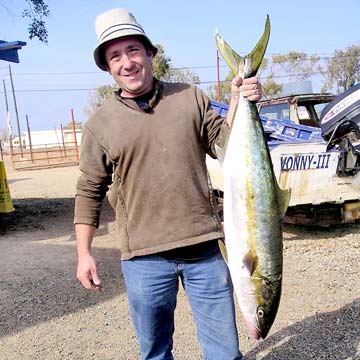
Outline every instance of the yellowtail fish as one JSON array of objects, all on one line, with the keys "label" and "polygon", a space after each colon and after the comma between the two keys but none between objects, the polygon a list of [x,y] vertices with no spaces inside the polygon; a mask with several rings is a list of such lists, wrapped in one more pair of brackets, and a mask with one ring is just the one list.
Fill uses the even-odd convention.
[{"label": "yellowtail fish", "polygon": [[[249,331],[255,339],[265,338],[274,322],[279,305],[281,294],[283,255],[282,230],[282,221],[287,208],[290,197],[290,191],[281,191],[278,186],[264,133],[255,103],[251,102],[242,96],[240,92],[236,109],[231,124],[229,136],[223,148],[217,148],[218,158],[222,167],[224,182],[224,220],[225,246],[221,241],[220,246],[229,268],[237,300]],[[233,73],[245,78],[255,76],[265,54],[270,34],[270,21],[267,15],[264,33],[252,52],[244,57],[240,56],[216,33],[216,43],[219,51]]]}]

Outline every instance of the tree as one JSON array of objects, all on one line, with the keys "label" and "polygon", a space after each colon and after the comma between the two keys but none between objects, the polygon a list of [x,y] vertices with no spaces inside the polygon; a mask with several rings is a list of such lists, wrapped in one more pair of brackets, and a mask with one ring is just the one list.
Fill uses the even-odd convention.
[{"label": "tree", "polygon": [[161,80],[167,81],[170,82],[180,82],[192,84],[199,84],[200,82],[200,78],[193,72],[188,68],[170,68],[168,72]]},{"label": "tree", "polygon": [[188,68],[181,69],[172,67],[171,62],[171,58],[165,54],[163,46],[159,44],[155,44],[158,49],[158,52],[153,61],[153,72],[155,77],[161,80],[171,82],[180,82],[196,84],[200,83],[199,77]]},{"label": "tree", "polygon": [[262,90],[263,98],[273,98],[277,96],[281,93],[282,89],[282,84],[280,84],[276,83],[274,79],[270,76],[268,76],[264,82],[262,84]]},{"label": "tree", "polygon": [[[230,100],[231,88],[231,80],[232,80],[234,76],[231,70],[227,76],[226,76],[225,80],[220,82],[220,101],[226,104],[229,104]],[[217,95],[218,93],[218,84],[216,84],[208,86],[207,90],[207,94],[210,99],[218,101],[219,100]]]},{"label": "tree", "polygon": [[317,54],[309,55],[303,52],[290,51],[288,54],[280,54],[272,55],[271,66],[271,70],[272,74],[276,73],[278,77],[282,74],[288,77],[288,81],[304,80],[310,77],[314,74],[314,70],[316,66],[320,60],[320,58]]},{"label": "tree", "polygon": [[321,71],[325,78],[325,81],[322,90],[325,91],[332,90],[335,85],[337,93],[343,92],[350,87],[360,80],[360,45],[355,45],[348,47],[344,50],[335,50],[334,55],[326,60],[326,65]]},{"label": "tree", "polygon": [[[263,98],[270,98],[278,96],[282,90],[282,82],[278,83],[275,79],[284,78],[288,81],[295,81],[308,79],[315,75],[320,74],[325,78],[321,92],[330,91],[335,87],[338,93],[345,90],[360,80],[360,45],[354,45],[343,50],[336,50],[333,56],[323,61],[319,55],[315,54],[309,55],[303,52],[291,51],[286,54],[277,54],[272,56],[270,60],[264,59],[258,72],[257,76],[261,79]],[[222,102],[228,103],[230,91],[230,81],[233,77],[230,72],[225,81],[220,84],[222,98]],[[207,90],[207,94],[212,99],[217,100],[217,85],[210,85]]]},{"label": "tree", "polygon": [[90,94],[90,102],[89,106],[84,109],[84,114],[85,114],[87,118],[92,112],[96,110],[104,103],[106,99],[110,98],[117,89],[118,91],[118,85],[114,83],[115,84],[109,85],[105,85],[101,86],[96,90],[91,93]]},{"label": "tree", "polygon": [[170,57],[166,56],[163,46],[159,44],[154,45],[158,48],[158,50],[157,55],[154,57],[153,62],[153,73],[156,78],[160,79],[164,79],[165,78],[170,69],[171,60]]},{"label": "tree", "polygon": [[[220,101],[224,103],[229,104],[230,103],[231,87],[231,82],[235,75],[231,70],[226,77],[225,80],[220,82],[220,93],[221,97]],[[218,100],[217,91],[218,84],[216,84],[208,86],[207,90],[207,94],[210,99],[214,100]],[[265,71],[268,65],[268,61],[265,57],[262,62],[258,71],[257,76],[260,78],[263,71]]]},{"label": "tree", "polygon": [[50,16],[50,12],[46,3],[42,0],[26,0],[27,5],[28,3],[28,8],[22,12],[23,17],[28,17],[31,21],[28,28],[29,34],[29,39],[38,38],[40,42],[48,43],[48,33],[45,21],[45,18]]},{"label": "tree", "polygon": [[[29,38],[31,39],[36,38],[40,41],[46,43],[48,42],[48,33],[46,25],[45,19],[50,16],[50,11],[47,4],[42,0],[25,0],[27,7],[26,9],[22,11],[22,16],[25,18],[29,18],[30,22],[28,28]],[[3,6],[6,10],[6,7],[1,0],[0,1],[0,6]],[[11,0],[6,0],[11,3]]]}]

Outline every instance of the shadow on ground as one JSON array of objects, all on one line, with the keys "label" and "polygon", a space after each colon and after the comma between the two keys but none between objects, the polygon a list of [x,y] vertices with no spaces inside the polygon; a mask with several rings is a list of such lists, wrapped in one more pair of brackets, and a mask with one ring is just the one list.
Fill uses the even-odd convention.
[{"label": "shadow on ground", "polygon": [[28,178],[12,179],[7,180],[7,182],[9,185],[16,182],[29,180],[31,179],[29,176]]},{"label": "shadow on ground", "polygon": [[356,234],[360,232],[360,223],[358,222],[351,223],[334,225],[328,227],[312,226],[297,225],[289,224],[283,224],[283,231],[286,233],[292,234],[291,241],[302,240],[308,239],[310,233],[311,234],[312,240],[332,238],[337,238],[349,235],[350,234]]},{"label": "shadow on ground", "polygon": [[[102,280],[103,291],[96,293],[84,290],[76,278],[76,260],[75,239],[72,221],[74,201],[69,198],[62,199],[24,199],[16,200],[14,204],[16,211],[1,218],[0,252],[2,259],[0,263],[1,280],[0,285],[0,337],[16,333],[39,323],[70,314],[108,300],[125,291],[120,266],[120,251],[113,246],[115,242],[113,235],[109,234],[109,224],[115,219],[112,210],[105,200],[103,207],[102,226],[97,232],[94,242],[93,254],[96,259],[100,276]],[[102,238],[96,246],[97,238],[106,235],[110,235]]]},{"label": "shadow on ground", "polygon": [[[342,359],[351,359],[356,360],[360,359],[360,352],[359,345],[360,335],[359,331],[360,327],[360,299],[357,299],[336,311],[316,314],[316,315],[295,323],[267,338],[246,354],[245,360],[253,360],[257,359],[268,360],[279,360],[304,359],[304,345],[307,350],[307,355],[306,359],[325,359],[329,360]],[[344,342],[344,338],[353,340],[348,342]],[[332,340],[331,342],[322,340],[326,338]],[[345,333],[350,334],[350,336],[344,336]]]},{"label": "shadow on ground", "polygon": [[[44,239],[48,238],[48,231],[51,230],[52,236],[62,236],[74,233],[73,220],[74,202],[74,198],[27,198],[23,199],[17,199],[13,200],[13,205],[16,211],[5,214],[0,214],[0,236],[9,233],[23,231],[43,231],[43,237],[40,233],[40,239]],[[114,221],[114,213],[107,201],[104,201],[102,206],[101,219],[101,223],[107,228],[108,223]]]}]

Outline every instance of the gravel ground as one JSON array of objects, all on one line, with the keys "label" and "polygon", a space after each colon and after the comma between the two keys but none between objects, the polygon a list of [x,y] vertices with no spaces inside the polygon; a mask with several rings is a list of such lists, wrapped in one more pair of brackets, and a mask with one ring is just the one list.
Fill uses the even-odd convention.
[{"label": "gravel ground", "polygon": [[[103,282],[103,290],[100,294],[84,291],[75,278],[76,257],[75,252],[75,241],[72,223],[74,188],[79,169],[73,167],[26,171],[12,171],[7,165],[8,181],[16,212],[0,216],[0,274],[0,360],[65,360],[112,359],[129,360],[138,359],[138,348],[130,320],[119,260],[119,251],[116,239],[113,213],[105,201],[102,217],[102,223],[94,241],[94,252]],[[359,223],[322,229],[293,226],[284,226],[284,273],[283,292],[279,312],[267,340],[257,341],[250,338],[239,313],[237,319],[241,349],[247,359],[360,359],[360,287],[359,276],[360,244]],[[184,291],[180,291],[177,305],[174,341],[174,357],[178,360],[194,360],[203,358],[196,339],[196,332]]]}]

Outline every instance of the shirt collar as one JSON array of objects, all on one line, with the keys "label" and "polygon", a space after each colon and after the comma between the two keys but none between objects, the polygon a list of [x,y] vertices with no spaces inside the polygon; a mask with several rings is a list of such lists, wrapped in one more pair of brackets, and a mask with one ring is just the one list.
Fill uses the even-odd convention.
[{"label": "shirt collar", "polygon": [[116,98],[120,101],[127,106],[139,111],[146,112],[152,112],[152,110],[156,105],[161,95],[162,83],[158,79],[154,78],[154,86],[153,90],[150,91],[154,93],[153,94],[148,101],[148,106],[145,108],[141,106],[141,108],[135,99],[122,97],[121,94],[121,89],[115,92]]}]

